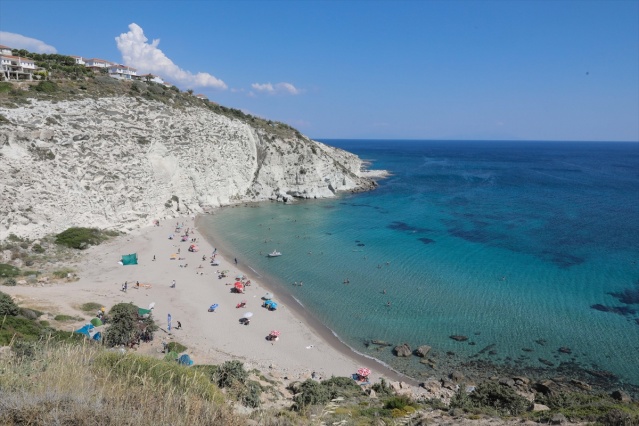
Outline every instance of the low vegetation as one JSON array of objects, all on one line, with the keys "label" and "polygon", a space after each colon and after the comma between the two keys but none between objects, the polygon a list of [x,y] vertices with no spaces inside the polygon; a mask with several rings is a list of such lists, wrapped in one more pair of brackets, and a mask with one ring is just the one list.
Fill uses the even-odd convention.
[{"label": "low vegetation", "polygon": [[119,233],[115,231],[107,231],[94,228],[76,227],[72,227],[57,235],[55,240],[57,244],[76,249],[85,249],[92,245],[98,245],[112,237],[119,235]]}]

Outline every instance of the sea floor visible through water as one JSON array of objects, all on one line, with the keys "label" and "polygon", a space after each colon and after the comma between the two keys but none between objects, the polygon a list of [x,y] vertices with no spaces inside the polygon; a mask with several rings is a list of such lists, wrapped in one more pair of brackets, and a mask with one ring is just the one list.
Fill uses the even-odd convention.
[{"label": "sea floor visible through water", "polygon": [[[264,203],[218,209],[200,220],[201,231],[274,285],[274,291],[290,293],[315,318],[335,332],[353,350],[372,357],[415,379],[446,375],[457,368],[472,378],[505,373],[543,377],[564,374],[606,387],[625,386],[636,393],[639,382],[639,247],[639,200],[635,192],[639,185],[639,144],[519,142],[327,141],[370,160],[372,169],[388,169],[393,176],[380,181],[378,189],[365,193],[342,195],[334,199],[297,201],[292,204]],[[419,357],[398,358],[392,352],[393,346],[407,342],[412,349],[424,344],[432,347],[424,364]],[[283,255],[272,259],[266,254],[276,249]],[[388,342],[391,346],[375,345],[372,340]]]}]

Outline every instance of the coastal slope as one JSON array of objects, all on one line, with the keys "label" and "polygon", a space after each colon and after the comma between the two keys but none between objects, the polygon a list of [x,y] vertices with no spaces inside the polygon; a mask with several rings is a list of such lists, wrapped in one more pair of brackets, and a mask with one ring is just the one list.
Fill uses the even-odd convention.
[{"label": "coastal slope", "polygon": [[315,198],[332,197],[339,191],[370,189],[375,183],[362,172],[362,161],[355,155],[310,139],[284,124],[261,120],[261,125],[252,124],[253,117],[243,120],[219,114],[204,105],[173,106],[169,103],[126,95],[105,97],[88,97],[65,100],[30,99],[18,105],[0,109],[0,190],[0,240],[11,234],[32,238],[76,226],[94,226],[104,228],[134,229],[155,219],[202,212],[214,207],[249,201],[275,200],[289,202],[296,198]]}]

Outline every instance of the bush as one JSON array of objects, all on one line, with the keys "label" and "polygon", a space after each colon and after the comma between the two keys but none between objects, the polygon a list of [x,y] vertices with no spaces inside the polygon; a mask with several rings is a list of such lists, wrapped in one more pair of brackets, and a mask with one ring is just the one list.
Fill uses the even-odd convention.
[{"label": "bush", "polygon": [[97,228],[72,227],[57,235],[55,241],[58,244],[77,249],[85,249],[92,245],[97,245],[106,240],[108,236]]},{"label": "bush", "polygon": [[7,315],[10,316],[17,316],[20,312],[20,310],[13,300],[10,295],[6,294],[7,293],[0,292],[0,317]]},{"label": "bush", "polygon": [[186,351],[187,347],[177,342],[171,342],[167,344],[167,352],[172,352],[181,353],[185,351]]},{"label": "bush", "polygon": [[80,308],[83,312],[94,313],[98,311],[103,305],[98,303],[93,302],[89,302],[81,305],[80,304]]},{"label": "bush", "polygon": [[74,270],[70,268],[61,268],[63,269],[56,270],[52,272],[52,275],[56,278],[60,279],[68,277],[70,273],[74,272]]},{"label": "bush", "polygon": [[395,396],[386,401],[383,408],[392,410],[395,409],[404,410],[408,407],[412,407],[413,403],[409,397],[404,395],[398,395],[400,396]]},{"label": "bush", "polygon": [[40,254],[45,252],[45,249],[39,244],[34,244],[31,248],[32,251]]},{"label": "bush", "polygon": [[294,403],[293,409],[297,411],[302,411],[308,407],[313,405],[324,404],[328,403],[330,400],[330,393],[328,387],[324,386],[317,382],[311,379],[307,379],[299,385],[298,390],[299,392],[293,397]]},{"label": "bush", "polygon": [[362,390],[360,386],[351,378],[345,377],[331,377],[330,379],[322,381],[321,384],[328,389],[329,395],[329,399],[333,399],[338,397],[342,397],[347,398],[357,396],[362,394]]},{"label": "bush", "polygon": [[36,91],[46,93],[52,93],[57,92],[58,88],[57,84],[51,81],[40,81],[34,88]]},{"label": "bush", "polygon": [[3,285],[8,286],[15,286],[17,285],[17,281],[13,278],[8,278],[4,280]]},{"label": "bush", "polygon": [[72,321],[79,320],[77,319],[79,318],[68,315],[63,314],[59,314],[54,317],[54,320],[57,321],[63,322],[66,321]]},{"label": "bush", "polygon": [[529,401],[522,397],[516,394],[514,390],[507,386],[501,385],[498,382],[486,381],[477,386],[475,390],[470,394],[466,393],[463,385],[451,400],[450,408],[459,408],[468,411],[484,411],[495,412],[501,415],[507,415],[516,416],[526,411],[530,405]]},{"label": "bush", "polygon": [[0,93],[9,93],[12,89],[12,84],[7,82],[1,82],[0,85]]},{"label": "bush", "polygon": [[237,397],[242,404],[247,407],[256,408],[260,406],[261,402],[260,397],[261,397],[262,389],[259,383],[252,380],[248,380],[238,393]]},{"label": "bush", "polygon": [[220,365],[215,374],[216,376],[215,381],[220,388],[230,387],[237,383],[243,383],[248,377],[248,372],[244,368],[243,363],[234,359],[233,361],[227,361]]},{"label": "bush", "polygon": [[7,264],[0,264],[0,277],[10,278],[11,277],[15,277],[20,275],[20,271],[17,267]]},{"label": "bush", "polygon": [[151,318],[139,318],[138,313],[138,307],[130,303],[122,303],[114,305],[109,312],[108,317],[109,325],[105,332],[104,341],[107,346],[128,345],[137,342],[140,338],[143,332],[149,333],[149,337],[152,338],[153,332],[157,330],[157,327]]}]

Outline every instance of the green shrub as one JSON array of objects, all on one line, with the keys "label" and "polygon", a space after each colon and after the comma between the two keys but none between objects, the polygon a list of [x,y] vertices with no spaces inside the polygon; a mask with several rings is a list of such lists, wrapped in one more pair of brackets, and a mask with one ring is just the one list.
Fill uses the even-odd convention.
[{"label": "green shrub", "polygon": [[97,310],[101,309],[103,305],[98,303],[93,302],[89,302],[81,305],[80,304],[80,309],[84,312],[93,313],[97,312]]},{"label": "green shrub", "polygon": [[108,236],[103,232],[96,228],[72,227],[56,235],[55,243],[77,249],[85,249],[92,245],[97,245],[108,239]]},{"label": "green shrub", "polygon": [[258,382],[252,380],[248,380],[241,388],[236,396],[243,405],[247,407],[256,408],[260,406],[261,402],[260,398],[262,392],[262,388]]},{"label": "green shrub", "polygon": [[243,363],[234,359],[233,361],[227,361],[219,366],[215,374],[214,380],[220,388],[230,387],[238,383],[242,383],[246,381],[248,377],[248,372],[244,368]]},{"label": "green shrub", "polygon": [[34,244],[31,248],[32,251],[40,254],[45,252],[46,250],[39,244]]},{"label": "green shrub", "polygon": [[487,381],[478,385],[473,392],[469,394],[461,387],[451,400],[450,407],[462,409],[466,411],[480,411],[495,412],[501,415],[505,415],[516,416],[526,411],[530,405],[529,401],[522,397],[516,394],[514,390],[507,386],[501,385],[497,382]]},{"label": "green shrub", "polygon": [[13,278],[8,278],[3,281],[3,285],[8,286],[15,286],[17,285],[17,281]]},{"label": "green shrub", "polygon": [[139,340],[141,332],[145,331],[149,333],[152,339],[153,333],[158,329],[151,317],[141,319],[138,315],[138,307],[130,303],[120,303],[112,307],[108,315],[108,327],[105,332],[104,341],[107,346],[129,345]]},{"label": "green shrub", "polygon": [[0,85],[0,93],[9,93],[12,89],[12,84],[7,82],[1,82]]},{"label": "green shrub", "polygon": [[20,276],[20,269],[12,265],[6,264],[0,264],[0,277],[8,278],[13,277]]},{"label": "green shrub", "polygon": [[350,398],[362,394],[362,390],[360,386],[351,378],[345,377],[331,377],[330,379],[322,381],[321,384],[328,389],[329,393],[329,398],[332,399],[339,397]]},{"label": "green shrub", "polygon": [[307,379],[299,385],[296,395],[293,397],[294,403],[293,409],[297,411],[303,411],[309,406],[328,403],[330,400],[330,393],[328,387],[322,385],[316,381],[311,379]]},{"label": "green shrub", "polygon": [[57,321],[63,322],[66,321],[74,321],[78,320],[78,318],[73,316],[63,314],[59,314],[54,317],[54,320]]},{"label": "green shrub", "polygon": [[169,343],[168,343],[166,348],[168,353],[169,352],[174,352],[178,353],[178,354],[183,352],[186,351],[187,347],[183,345],[178,342],[171,342]]},{"label": "green shrub", "polygon": [[34,90],[45,93],[53,93],[57,91],[59,86],[55,83],[51,81],[41,81],[37,84],[39,85],[34,86]]},{"label": "green shrub", "polygon": [[7,315],[10,316],[17,316],[20,312],[20,308],[16,305],[11,296],[5,293],[0,292],[0,317]]},{"label": "green shrub", "polygon": [[73,269],[64,267],[66,268],[64,268],[61,269],[53,271],[52,274],[55,277],[60,279],[68,277],[70,273],[73,273],[74,271]]}]

